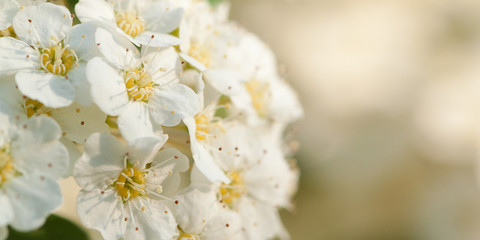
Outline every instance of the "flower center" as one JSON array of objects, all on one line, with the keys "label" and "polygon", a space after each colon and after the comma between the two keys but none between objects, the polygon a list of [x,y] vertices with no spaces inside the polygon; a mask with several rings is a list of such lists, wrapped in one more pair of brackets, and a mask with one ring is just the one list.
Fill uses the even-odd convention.
[{"label": "flower center", "polygon": [[267,112],[268,94],[269,85],[265,82],[261,82],[257,80],[251,80],[245,83],[245,84],[248,91],[250,93],[251,99],[253,106],[257,112],[257,113],[260,117],[264,117],[265,116]]},{"label": "flower center", "polygon": [[135,37],[139,35],[145,31],[145,21],[139,16],[137,16],[136,12],[132,10],[127,10],[123,11],[120,11],[116,13],[115,17],[117,26],[124,31],[124,32],[132,37]]},{"label": "flower center", "polygon": [[24,107],[28,117],[44,115],[51,116],[52,114],[52,109],[46,107],[41,103],[39,101],[28,98],[25,100]]},{"label": "flower center", "polygon": [[139,70],[127,71],[125,74],[125,84],[127,88],[128,95],[135,100],[148,101],[149,97],[153,94],[153,86],[151,76],[144,71],[144,69]]},{"label": "flower center", "polygon": [[65,76],[71,68],[75,65],[77,61],[77,57],[74,51],[68,47],[62,47],[61,43],[51,48],[46,48],[40,49],[40,53],[41,53],[40,57],[41,65],[44,70],[54,74],[59,75]]},{"label": "flower center", "polygon": [[[195,135],[198,140],[206,140],[208,136],[213,136],[220,133],[225,132],[225,130],[222,124],[221,120],[215,117],[211,118],[208,116],[211,114],[203,112],[205,113],[200,113],[195,116],[196,127],[196,131]],[[216,110],[214,109],[209,109],[207,106],[207,112],[210,110]]]},{"label": "flower center", "polygon": [[238,199],[245,194],[246,194],[246,187],[243,180],[241,173],[240,173],[236,171],[233,171],[228,174],[229,179],[231,180],[230,184],[224,184],[223,182],[220,188],[221,200],[232,208]]},{"label": "flower center", "polygon": [[211,55],[209,49],[208,49],[203,45],[193,43],[190,48],[188,55],[192,57],[201,63],[206,67],[208,68],[211,64]]},{"label": "flower center", "polygon": [[123,201],[127,201],[132,198],[134,198],[140,195],[146,195],[145,186],[145,174],[141,171],[134,167],[130,167],[123,170],[118,177],[115,183],[115,187],[119,195],[122,197]]},{"label": "flower center", "polygon": [[10,146],[7,145],[7,146],[0,148],[0,187],[5,183],[11,179],[16,176],[16,171],[13,165],[13,161],[10,152]]}]

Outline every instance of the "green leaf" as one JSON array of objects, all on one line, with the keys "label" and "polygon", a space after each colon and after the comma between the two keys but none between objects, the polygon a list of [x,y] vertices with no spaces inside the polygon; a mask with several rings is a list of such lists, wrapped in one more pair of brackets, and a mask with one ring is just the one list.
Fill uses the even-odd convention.
[{"label": "green leaf", "polygon": [[64,218],[54,215],[50,215],[47,219],[45,224],[40,228],[34,231],[28,232],[18,232],[13,229],[9,227],[9,235],[7,240],[71,240],[88,240],[87,234],[79,227],[75,224]]}]

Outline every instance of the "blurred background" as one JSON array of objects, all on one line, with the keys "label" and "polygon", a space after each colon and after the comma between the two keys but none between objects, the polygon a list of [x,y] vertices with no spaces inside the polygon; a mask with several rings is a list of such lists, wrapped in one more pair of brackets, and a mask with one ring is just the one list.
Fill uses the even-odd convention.
[{"label": "blurred background", "polygon": [[480,192],[478,170],[480,143],[480,1],[474,0],[232,0],[232,18],[262,38],[275,52],[290,82],[298,92],[306,111],[306,118],[297,125],[301,148],[297,158],[302,171],[299,191],[295,199],[296,211],[283,213],[284,221],[294,240],[480,240]]}]

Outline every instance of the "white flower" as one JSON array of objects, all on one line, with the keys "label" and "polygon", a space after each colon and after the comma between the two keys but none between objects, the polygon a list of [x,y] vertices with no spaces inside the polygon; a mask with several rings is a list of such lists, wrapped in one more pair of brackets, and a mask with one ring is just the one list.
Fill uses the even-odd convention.
[{"label": "white flower", "polygon": [[72,18],[67,8],[49,3],[45,3],[35,6],[29,6],[18,12],[13,20],[13,26],[15,33],[20,40],[7,37],[0,38],[0,74],[16,73],[16,82],[20,91],[29,98],[37,100],[46,106],[54,108],[69,106],[74,100],[83,105],[91,104],[88,88],[84,74],[84,67],[80,56],[76,54],[75,47],[69,43],[82,43],[88,37],[84,34],[85,26],[77,25],[72,30]]},{"label": "white flower", "polygon": [[0,226],[9,225],[20,231],[28,231],[38,227],[44,222],[48,214],[60,206],[62,199],[60,187],[55,179],[63,175],[68,163],[68,154],[66,149],[59,141],[61,134],[59,126],[51,119],[46,117],[37,117],[22,121],[20,117],[11,112],[6,105],[0,103],[0,201],[2,208],[0,215]]},{"label": "white flower", "polygon": [[230,211],[223,209],[216,199],[216,194],[210,189],[204,189],[193,187],[188,187],[180,192],[176,197],[176,204],[171,204],[170,207],[178,223],[179,233],[174,239],[183,240],[199,239],[206,240],[226,240],[239,239],[240,235],[239,233],[241,224],[238,215]]},{"label": "white flower", "polygon": [[[235,70],[232,66],[232,60],[236,59],[240,53],[238,47],[240,40],[239,35],[234,30],[237,26],[232,24],[221,22],[219,17],[211,13],[209,5],[199,4],[182,20],[179,31],[179,36],[181,41],[180,48],[180,56],[193,67],[202,72],[207,83],[214,87],[219,93],[230,96],[236,94],[246,79]],[[243,64],[248,64],[248,62],[243,62]]]},{"label": "white flower", "polygon": [[221,138],[217,138],[216,142],[218,149],[214,157],[217,163],[231,180],[229,184],[221,183],[210,183],[195,167],[192,172],[192,183],[202,186],[212,186],[222,204],[240,215],[242,223],[242,233],[245,239],[269,239],[275,237],[288,238],[288,235],[282,225],[276,208],[290,206],[291,186],[295,172],[291,171],[280,149],[278,135],[265,129],[259,129],[249,128],[237,122],[230,126],[228,131]]},{"label": "white flower", "polygon": [[182,118],[190,117],[199,111],[199,103],[196,93],[185,85],[178,83],[178,73],[181,64],[177,54],[172,47],[162,48],[142,48],[141,54],[130,42],[100,27],[96,33],[97,46],[110,64],[99,58],[95,58],[89,61],[87,67],[87,76],[91,86],[91,94],[94,101],[104,112],[112,116],[119,116],[118,123],[122,136],[128,140],[151,135],[160,130],[158,125],[173,126],[178,124]]},{"label": "white flower", "polygon": [[234,66],[247,80],[244,85],[240,89],[239,93],[231,96],[232,103],[247,115],[248,122],[253,125],[257,125],[268,120],[273,120],[279,122],[289,123],[299,119],[303,114],[303,110],[296,94],[290,86],[283,80],[279,77],[275,58],[272,52],[262,41],[252,34],[244,32],[237,32],[241,35],[241,42],[239,48],[242,55],[237,59],[238,63]]},{"label": "white flower", "polygon": [[[183,9],[174,7],[169,0],[151,1],[153,0],[119,0],[115,1],[93,0],[80,0],[75,8],[78,18],[83,22],[97,21],[102,23],[117,32],[120,33],[137,45],[142,44],[146,44],[156,47],[172,45],[178,45],[178,39],[167,34],[177,29],[183,14]],[[156,36],[153,40],[151,38],[152,34]]]},{"label": "white flower", "polygon": [[170,239],[175,233],[176,223],[170,210],[165,204],[163,200],[176,193],[180,183],[180,177],[178,173],[186,171],[189,166],[187,158],[175,149],[166,149],[158,152],[166,140],[166,136],[159,138],[140,138],[125,147],[114,137],[108,134],[94,134],[87,139],[85,146],[85,153],[76,163],[74,176],[78,183],[83,189],[77,197],[77,212],[85,226],[99,230],[105,239],[117,239],[123,237],[127,239]]}]

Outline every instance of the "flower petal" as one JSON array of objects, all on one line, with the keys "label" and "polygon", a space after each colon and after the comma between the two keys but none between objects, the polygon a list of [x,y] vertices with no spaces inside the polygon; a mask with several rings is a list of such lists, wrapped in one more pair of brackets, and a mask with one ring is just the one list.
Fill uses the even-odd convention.
[{"label": "flower petal", "polygon": [[[134,221],[127,221],[127,225],[125,232],[124,239],[146,240],[149,239],[172,239],[176,232],[176,222],[171,212],[161,201],[139,198],[134,198],[126,204],[126,208],[131,207],[133,213]],[[140,210],[145,207],[144,211]]]},{"label": "flower petal", "polygon": [[89,191],[81,190],[77,197],[77,213],[83,224],[87,227],[99,230],[104,239],[117,239],[121,238],[125,229],[125,224],[122,223],[123,219],[123,215],[121,209],[123,206],[122,202],[118,198],[116,192],[112,189],[104,191],[102,190],[87,192]]},{"label": "flower petal", "polygon": [[63,175],[67,168],[69,160],[68,159],[68,153],[66,149],[59,141],[61,134],[60,126],[51,118],[41,116],[28,119],[18,131],[17,139],[12,144],[12,154],[15,159],[15,167],[21,170],[25,173],[39,172],[51,175],[49,176],[59,177]]},{"label": "flower petal", "polygon": [[79,186],[86,190],[103,190],[110,186],[112,181],[116,179],[124,167],[126,151],[124,149],[123,145],[112,135],[104,133],[93,133],[87,140],[84,146],[85,152],[75,165],[74,176]]},{"label": "flower petal", "polygon": [[[1,193],[0,194],[0,206],[2,206],[2,210],[0,213],[0,226],[4,226],[8,224],[13,218],[14,214],[10,201],[7,196],[3,192]],[[0,239],[2,239],[1,236]]]},{"label": "flower petal", "polygon": [[80,20],[83,23],[91,21],[96,21],[101,22],[108,25],[116,26],[114,12],[112,4],[106,1],[90,0],[80,0],[75,6],[75,12],[77,16]]},{"label": "flower petal", "polygon": [[80,24],[74,26],[67,40],[69,46],[74,50],[80,60],[87,61],[95,57],[100,57],[101,53],[96,45],[95,36],[96,29],[103,24],[95,21],[90,21],[92,22],[87,22]]},{"label": "flower petal", "polygon": [[6,193],[11,200],[10,203],[13,207],[15,216],[10,224],[14,229],[21,231],[27,231],[32,230],[42,225],[49,213],[50,213],[62,204],[62,196],[60,187],[57,181],[47,175],[41,175],[34,173],[30,175],[26,175],[13,179],[5,190]]},{"label": "flower petal", "polygon": [[180,44],[180,39],[171,35],[167,34],[150,32],[145,32],[135,38],[136,41],[142,45],[152,47],[164,47],[175,46]]},{"label": "flower petal", "polygon": [[204,71],[204,76],[207,81],[218,91],[223,94],[230,96],[230,95],[234,95],[238,93],[241,86],[242,86],[246,79],[242,76],[230,70],[226,69],[208,69]]},{"label": "flower petal", "polygon": [[68,74],[69,78],[72,82],[75,87],[75,101],[80,104],[84,106],[92,105],[93,101],[91,95],[91,88],[90,84],[87,79],[86,74],[86,65],[84,62],[80,62],[77,67],[71,70]]},{"label": "flower petal", "polygon": [[172,83],[154,90],[154,95],[149,102],[150,111],[155,121],[160,124],[166,126],[175,126],[180,122],[182,118],[193,117],[200,109],[200,104],[196,93],[192,89],[182,84]]},{"label": "flower petal", "polygon": [[[160,137],[148,137],[138,138],[131,142],[132,143],[126,146],[129,158],[132,162],[137,168],[142,169],[146,168],[146,164],[147,164],[153,161],[153,157],[157,154],[160,149],[167,140],[169,136],[165,134]],[[138,165],[137,163],[138,160]]]},{"label": "flower petal", "polygon": [[73,84],[65,78],[55,75],[38,71],[31,71],[27,72],[18,72],[16,75],[16,82],[19,89],[22,93],[32,99],[38,100],[47,107],[56,108],[69,106],[72,103],[75,96],[75,88]]},{"label": "flower petal", "polygon": [[139,65],[138,56],[139,58],[139,52],[135,46],[127,38],[115,31],[110,31],[105,28],[98,27],[95,33],[96,45],[107,61],[119,69],[129,70],[132,68],[138,67]]},{"label": "flower petal", "polygon": [[184,232],[189,233],[198,234],[202,232],[208,220],[218,212],[216,194],[212,191],[208,189],[201,189],[194,187],[189,187],[177,195],[175,199],[178,201],[178,204],[171,204],[170,207],[175,216],[179,226]]},{"label": "flower petal", "polygon": [[217,181],[221,181],[228,184],[230,181],[226,176],[224,172],[216,165],[211,155],[202,145],[197,142],[196,137],[196,128],[195,119],[191,118],[187,118],[183,120],[188,129],[190,137],[190,141],[193,158],[198,169],[212,182]]},{"label": "flower petal", "polygon": [[2,30],[7,28],[12,25],[12,21],[15,15],[20,9],[20,8],[17,2],[13,0],[5,0],[1,2],[0,3],[0,30]]},{"label": "flower petal", "polygon": [[100,108],[104,112],[109,115],[116,116],[120,115],[124,110],[128,102],[128,96],[125,84],[123,79],[118,71],[114,69],[100,58],[94,58],[87,63],[86,72],[87,78],[91,86],[91,95],[93,100]]},{"label": "flower petal", "polygon": [[40,67],[40,60],[37,52],[27,44],[23,42],[13,38],[7,37],[0,37],[0,74],[3,75],[10,73],[14,73],[21,70],[30,69],[35,69]]},{"label": "flower petal", "polygon": [[148,27],[150,31],[154,32],[163,33],[169,33],[173,31],[179,27],[184,11],[182,8],[176,8],[168,1],[157,1],[152,3],[146,11],[141,14],[145,21],[149,23]]},{"label": "flower petal", "polygon": [[146,103],[139,101],[129,102],[125,108],[125,109],[120,115],[117,120],[118,127],[123,137],[128,141],[132,141],[137,138],[153,136],[159,136],[161,133],[161,127],[157,124],[151,121],[150,113]]},{"label": "flower petal", "polygon": [[31,45],[34,45],[38,47],[49,47],[55,45],[66,37],[71,30],[72,26],[72,18],[70,12],[66,7],[57,5],[50,3],[44,3],[37,6],[30,6],[25,8],[17,13],[13,20],[13,25],[15,32],[19,38]]}]

